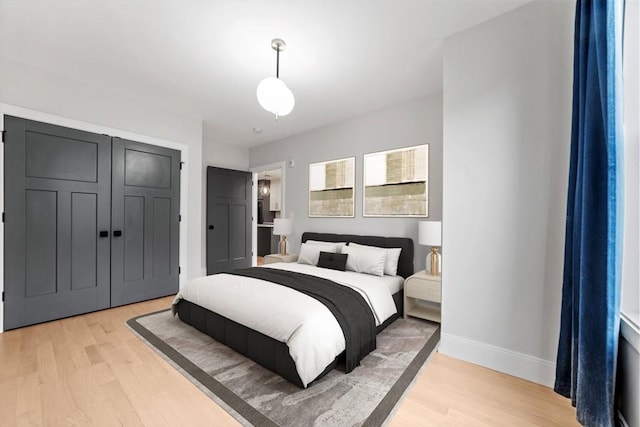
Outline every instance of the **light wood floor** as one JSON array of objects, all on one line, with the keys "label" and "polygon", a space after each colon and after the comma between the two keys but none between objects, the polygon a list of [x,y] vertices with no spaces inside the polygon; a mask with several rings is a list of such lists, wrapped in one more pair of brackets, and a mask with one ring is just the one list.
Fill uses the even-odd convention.
[{"label": "light wood floor", "polygon": [[[238,425],[232,418],[130,332],[124,323],[128,318],[169,307],[171,297],[155,300],[6,332],[0,335],[0,426],[27,425],[65,426],[69,425],[180,426],[215,426]],[[434,354],[401,405],[391,422],[391,426],[577,426],[570,403],[547,388],[438,354]]]}]

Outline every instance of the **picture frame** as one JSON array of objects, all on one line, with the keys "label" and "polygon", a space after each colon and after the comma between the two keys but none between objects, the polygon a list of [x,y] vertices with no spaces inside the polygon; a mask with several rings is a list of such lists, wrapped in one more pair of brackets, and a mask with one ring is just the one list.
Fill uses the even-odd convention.
[{"label": "picture frame", "polygon": [[428,217],[428,184],[429,144],[423,144],[414,146],[377,152],[364,155],[363,172],[363,217]]},{"label": "picture frame", "polygon": [[309,199],[308,214],[310,218],[355,218],[355,156],[341,159],[332,160],[309,164]]}]

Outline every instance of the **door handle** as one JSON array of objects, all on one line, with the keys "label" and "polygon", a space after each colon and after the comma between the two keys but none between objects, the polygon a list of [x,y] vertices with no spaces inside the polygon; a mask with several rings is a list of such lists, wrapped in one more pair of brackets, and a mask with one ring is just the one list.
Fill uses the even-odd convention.
[{"label": "door handle", "polygon": [[100,231],[99,233],[99,237],[103,238],[108,237],[109,233],[108,231]]},{"label": "door handle", "polygon": [[114,230],[113,235],[115,237],[120,237],[122,235],[122,231],[120,230]]},{"label": "door handle", "polygon": [[212,230],[216,227],[213,225],[209,225],[208,228],[210,230]]}]

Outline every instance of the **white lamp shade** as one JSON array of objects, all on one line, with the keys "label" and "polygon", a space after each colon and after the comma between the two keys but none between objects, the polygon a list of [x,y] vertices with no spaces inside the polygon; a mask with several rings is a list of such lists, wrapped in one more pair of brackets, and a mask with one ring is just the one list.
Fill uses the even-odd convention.
[{"label": "white lamp shade", "polygon": [[419,221],[419,233],[418,240],[419,244],[429,246],[441,246],[441,221]]},{"label": "white lamp shade", "polygon": [[274,77],[269,77],[261,81],[257,88],[257,98],[260,104],[264,109],[273,113],[279,116],[284,116],[290,113],[294,109],[295,101],[293,94],[283,81]]},{"label": "white lamp shade", "polygon": [[284,219],[276,218],[274,220],[274,224],[273,235],[289,235],[293,234],[293,223],[291,219]]}]

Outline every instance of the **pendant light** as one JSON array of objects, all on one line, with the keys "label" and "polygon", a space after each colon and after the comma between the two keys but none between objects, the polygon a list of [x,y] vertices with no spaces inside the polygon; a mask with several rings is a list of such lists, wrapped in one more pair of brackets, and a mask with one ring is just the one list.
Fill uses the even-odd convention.
[{"label": "pendant light", "polygon": [[266,196],[270,195],[270,187],[268,184],[267,186],[268,176],[266,173],[264,179],[263,184],[259,189],[260,193],[262,196]]},{"label": "pendant light", "polygon": [[276,77],[268,77],[261,81],[257,88],[257,97],[260,104],[265,110],[272,112],[277,120],[279,116],[284,116],[290,113],[293,109],[295,104],[295,100],[291,91],[279,77],[279,53],[285,49],[286,45],[282,39],[277,38],[272,40],[271,46],[276,52]]}]

